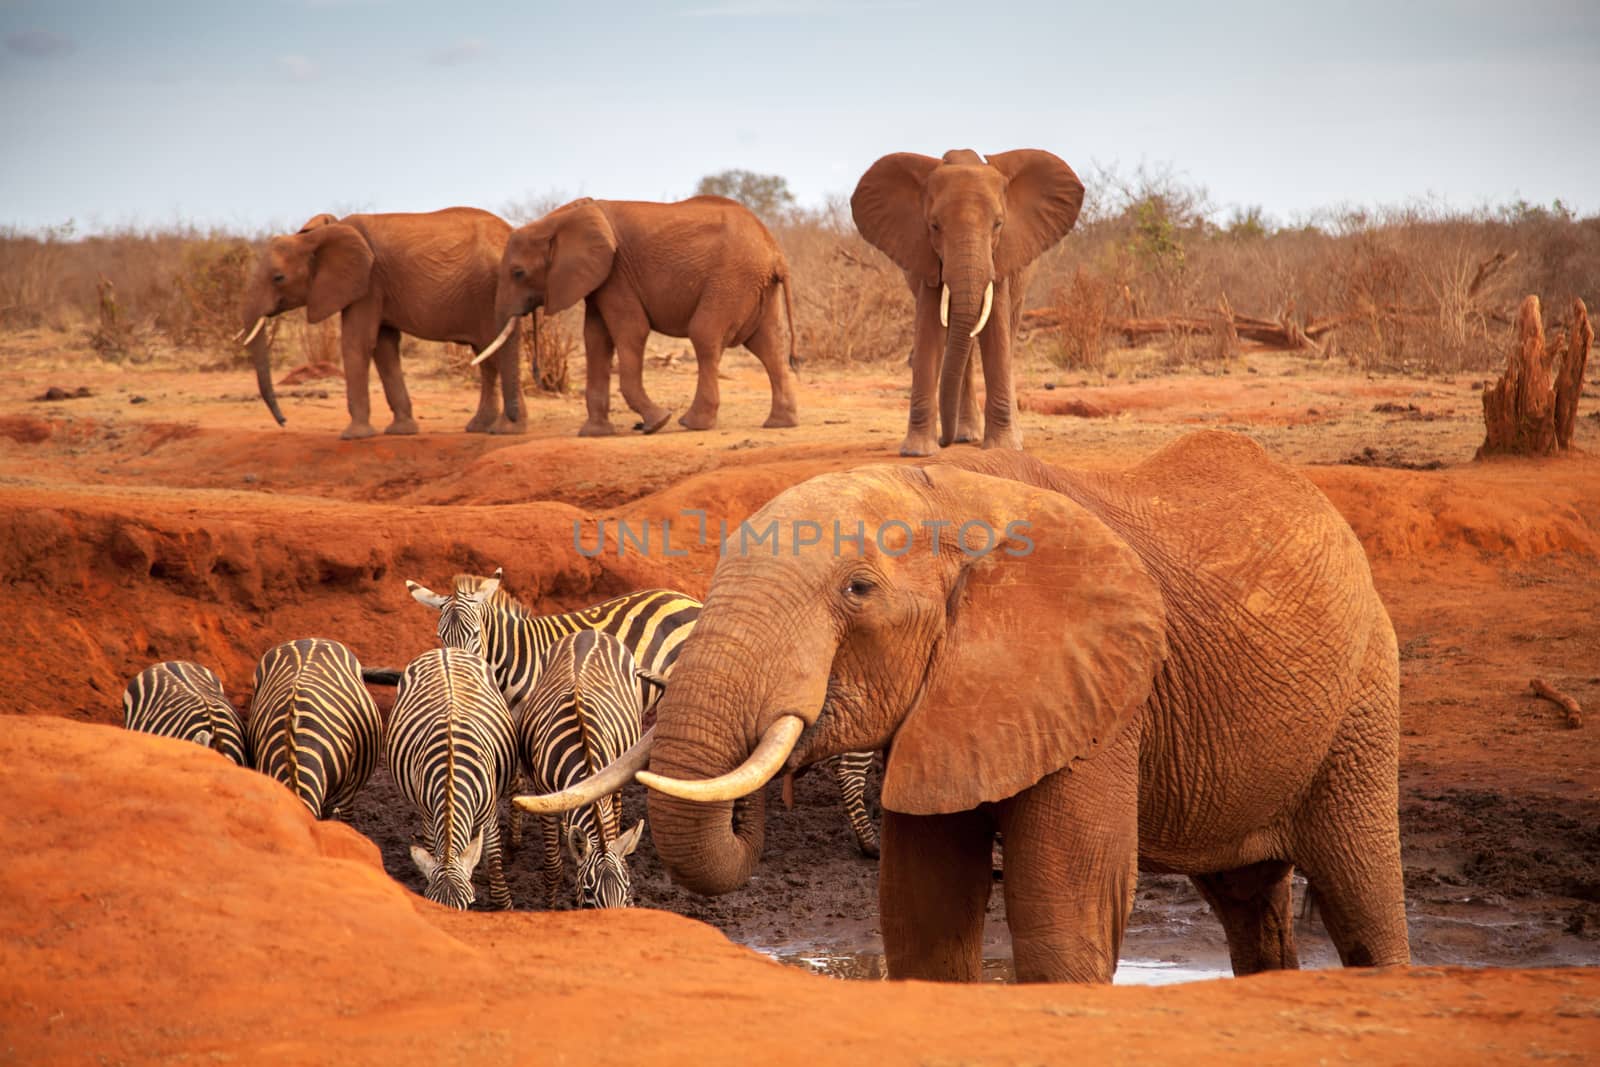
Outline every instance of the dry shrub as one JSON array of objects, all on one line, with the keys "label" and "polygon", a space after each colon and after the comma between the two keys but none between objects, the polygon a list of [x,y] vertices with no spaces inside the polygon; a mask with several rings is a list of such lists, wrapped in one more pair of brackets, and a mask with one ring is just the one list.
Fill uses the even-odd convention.
[{"label": "dry shrub", "polygon": [[[240,328],[240,308],[255,260],[253,249],[247,241],[206,236],[190,242],[183,247],[179,264],[171,284],[171,297],[165,310],[157,315],[155,325],[176,344],[196,348],[238,348],[231,340]],[[238,349],[240,359],[244,359],[243,350]]]},{"label": "dry shrub", "polygon": [[835,200],[825,211],[811,214],[795,213],[776,232],[789,263],[792,277],[797,357],[802,361],[823,364],[890,361],[904,361],[912,345],[914,305],[902,271],[856,233],[844,202]]},{"label": "dry shrub", "polygon": [[1104,369],[1107,340],[1107,325],[1111,286],[1101,277],[1080,267],[1075,267],[1070,281],[1058,289],[1053,304],[1062,311],[1056,331],[1057,348],[1052,355],[1053,362],[1064,368],[1100,371]]},{"label": "dry shrub", "polygon": [[541,309],[525,318],[520,333],[522,355],[528,362],[532,382],[538,391],[563,396],[568,390],[570,362],[578,352],[582,329],[583,311],[580,305],[553,316],[549,316]]}]

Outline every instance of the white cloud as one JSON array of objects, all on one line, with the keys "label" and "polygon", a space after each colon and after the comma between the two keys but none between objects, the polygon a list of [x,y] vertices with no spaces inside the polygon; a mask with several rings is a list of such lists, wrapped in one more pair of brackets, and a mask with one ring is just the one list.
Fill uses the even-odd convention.
[{"label": "white cloud", "polygon": [[302,55],[287,55],[279,58],[279,65],[296,81],[310,81],[315,79],[319,72],[315,63],[307,57]]}]

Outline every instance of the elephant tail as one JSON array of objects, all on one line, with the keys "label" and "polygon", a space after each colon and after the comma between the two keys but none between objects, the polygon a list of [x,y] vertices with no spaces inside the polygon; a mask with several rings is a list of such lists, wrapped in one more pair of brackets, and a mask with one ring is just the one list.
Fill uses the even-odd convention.
[{"label": "elephant tail", "polygon": [[783,289],[789,339],[789,355],[788,360],[791,370],[798,371],[802,365],[796,353],[796,333],[792,294],[792,281],[786,264],[780,262],[775,272],[775,280]]}]

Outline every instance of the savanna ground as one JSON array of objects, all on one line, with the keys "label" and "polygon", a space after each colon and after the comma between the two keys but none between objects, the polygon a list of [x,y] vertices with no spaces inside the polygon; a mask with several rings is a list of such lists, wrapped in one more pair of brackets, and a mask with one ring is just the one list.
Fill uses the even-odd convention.
[{"label": "savanna ground", "polygon": [[[898,459],[908,394],[902,282],[836,220],[792,220],[779,231],[797,271],[803,426],[767,432],[765,375],[741,350],[725,357],[720,429],[639,437],[615,395],[616,438],[579,440],[582,370],[570,323],[546,324],[547,356],[572,361],[567,395],[529,395],[530,434],[496,439],[460,434],[476,397],[460,351],[406,339],[402,352],[422,435],[340,443],[344,404],[334,329],[286,316],[276,338],[287,429],[274,427],[226,340],[250,248],[234,238],[177,233],[80,241],[0,235],[0,579],[7,596],[0,713],[1,806],[0,1059],[165,1060],[185,1055],[312,1062],[385,1059],[778,1062],[832,1058],[906,1063],[1115,1061],[1179,1055],[1204,1061],[1594,1058],[1600,1044],[1600,577],[1600,373],[1591,365],[1573,452],[1553,459],[1472,461],[1482,434],[1480,390],[1505,358],[1506,310],[1522,292],[1540,292],[1553,321],[1571,296],[1600,297],[1600,224],[1525,205],[1489,217],[1358,220],[1270,233],[1250,214],[1207,225],[1179,189],[1146,187],[1096,214],[1040,268],[1033,299],[1057,313],[1022,349],[1018,379],[1028,451],[1056,463],[1119,469],[1199,426],[1244,431],[1324,490],[1362,539],[1402,644],[1401,823],[1415,969],[1374,975],[1331,971],[1146,989],[952,989],[819,980],[802,971],[878,975],[874,865],[858,856],[828,778],[802,776],[790,811],[771,798],[766,855],[748,889],[707,901],[672,888],[646,842],[633,864],[639,904],[696,919],[793,967],[779,967],[663,912],[449,914],[411,895],[414,819],[381,767],[345,823],[313,824],[278,787],[198,749],[116,730],[122,686],[148,662],[192,657],[217,669],[242,707],[256,657],[274,642],[315,634],[343,639],[367,665],[399,665],[433,643],[434,618],[403,587],[504,566],[509,590],[541,610],[562,610],[649,585],[703,594],[716,559],[682,509],[735,524],[783,488],[820,472]],[[1153,982],[1227,972],[1220,932],[1184,879],[1143,879],[1119,977]],[[1341,326],[1298,353],[1266,352],[1204,329],[1123,347],[1118,321],[1189,315],[1224,303],[1303,331],[1336,318]],[[683,410],[695,379],[683,342],[654,338],[645,377],[654,397]],[[578,552],[614,521],[673,526],[677,556]],[[539,900],[535,826],[509,871],[519,908]],[[1295,928],[1306,965],[1330,969],[1332,950],[1313,915]],[[1581,727],[1526,689],[1536,675],[1583,703]],[[991,905],[988,952],[1002,978],[1007,950],[999,893]]]}]

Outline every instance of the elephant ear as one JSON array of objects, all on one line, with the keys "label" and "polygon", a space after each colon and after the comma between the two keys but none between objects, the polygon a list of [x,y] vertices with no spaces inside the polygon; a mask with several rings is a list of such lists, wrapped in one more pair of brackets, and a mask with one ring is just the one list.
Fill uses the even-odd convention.
[{"label": "elephant ear", "polygon": [[306,233],[324,226],[334,224],[339,221],[337,217],[329,213],[324,212],[316,215],[311,218],[299,229],[298,233]]},{"label": "elephant ear", "polygon": [[1074,225],[1082,206],[1084,187],[1071,167],[1054,154],[1042,150],[1024,149],[988,156],[988,163],[1008,178],[1006,220],[995,256],[996,274],[1009,276],[1023,269],[1065,236]]},{"label": "elephant ear", "polygon": [[[1094,757],[1131,721],[1148,698],[1156,671],[1166,655],[1165,612],[1159,588],[1134,550],[1095,516],[1063,494],[1017,482],[936,465],[925,470],[951,516],[981,517],[994,532],[995,549],[978,558],[964,556],[948,587],[945,632],[933,654],[921,694],[892,740],[882,791],[883,807],[908,814],[953,813],[1010,797],[1075,760]],[[964,541],[976,552],[984,536],[974,525]]]},{"label": "elephant ear", "polygon": [[882,251],[901,268],[927,284],[937,284],[941,277],[941,264],[929,239],[924,207],[924,190],[929,174],[940,165],[940,160],[915,153],[895,153],[880,158],[862,176],[851,198],[852,215],[859,231],[867,241]]},{"label": "elephant ear", "polygon": [[601,286],[611,272],[617,248],[617,241],[609,219],[593,199],[583,199],[564,209],[566,215],[555,228],[550,245],[551,260],[544,307],[547,315],[559,313]]},{"label": "elephant ear", "polygon": [[312,263],[306,311],[308,321],[314,323],[321,321],[365,296],[370,286],[374,255],[370,246],[360,231],[345,223],[334,223],[313,228],[306,236],[312,243]]}]

